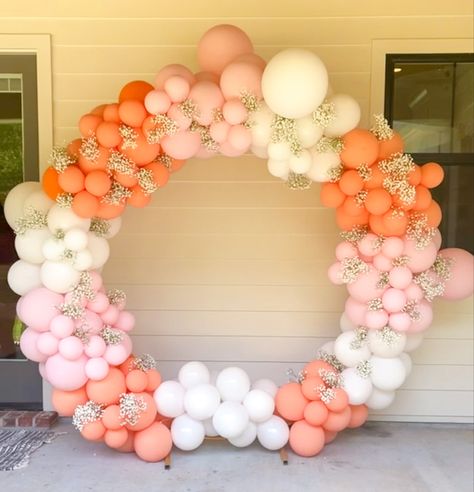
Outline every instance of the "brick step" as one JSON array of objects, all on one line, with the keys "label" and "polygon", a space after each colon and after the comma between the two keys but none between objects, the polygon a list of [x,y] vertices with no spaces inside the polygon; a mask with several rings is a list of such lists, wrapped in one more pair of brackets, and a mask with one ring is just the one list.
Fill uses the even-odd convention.
[{"label": "brick step", "polygon": [[0,410],[0,427],[31,427],[50,428],[58,421],[58,413],[53,411],[33,411],[11,410]]}]

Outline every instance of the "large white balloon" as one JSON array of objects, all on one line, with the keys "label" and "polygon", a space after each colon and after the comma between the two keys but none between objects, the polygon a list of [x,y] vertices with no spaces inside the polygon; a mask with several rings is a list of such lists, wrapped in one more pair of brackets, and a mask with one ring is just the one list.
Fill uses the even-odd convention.
[{"label": "large white balloon", "polygon": [[264,378],[257,380],[250,386],[252,390],[256,389],[264,391],[269,394],[272,398],[275,398],[277,391],[278,393],[278,388],[277,384],[272,381],[272,380]]},{"label": "large white balloon", "polygon": [[223,437],[230,439],[235,438],[243,433],[247,426],[249,421],[249,416],[247,411],[242,404],[232,401],[223,401],[214,414],[212,421],[215,430]]},{"label": "large white balloon", "polygon": [[196,361],[191,361],[182,366],[178,374],[178,379],[182,386],[187,389],[202,384],[206,384],[210,382],[210,376],[209,369],[202,362]]},{"label": "large white balloon", "polygon": [[15,240],[15,248],[19,258],[30,263],[39,264],[45,260],[42,249],[44,244],[51,235],[50,231],[47,228],[43,227],[39,229],[28,229],[25,233],[16,235]]},{"label": "large white balloon", "polygon": [[50,199],[42,190],[39,190],[34,192],[27,196],[24,202],[24,213],[27,213],[28,209],[33,209],[45,214],[57,203]]},{"label": "large white balloon", "polygon": [[247,411],[250,419],[254,422],[260,423],[269,419],[273,414],[275,407],[274,399],[266,391],[255,389],[248,392],[243,401],[243,404]]},{"label": "large white balloon", "polygon": [[210,384],[204,383],[192,387],[187,390],[184,397],[184,408],[189,416],[197,420],[205,420],[212,417],[220,404],[220,396],[216,387]]},{"label": "large white balloon", "polygon": [[324,130],[324,135],[331,137],[336,137],[341,136],[353,129],[357,126],[360,120],[361,114],[360,106],[354,98],[345,94],[337,94],[328,98],[328,102],[334,104],[335,113],[335,117]]},{"label": "large white balloon", "polygon": [[48,226],[51,232],[55,234],[59,231],[66,231],[76,227],[88,231],[90,227],[91,219],[82,218],[76,215],[71,208],[60,207],[59,205],[54,205],[49,211],[47,217]]},{"label": "large white balloon", "polygon": [[395,391],[385,391],[374,387],[372,393],[368,399],[365,404],[370,408],[374,410],[379,410],[384,409],[390,406],[393,402],[395,398]]},{"label": "large white balloon", "polygon": [[390,333],[389,329],[386,328],[381,330],[369,330],[368,335],[368,341],[370,350],[375,356],[389,358],[398,357],[404,350],[406,343],[406,335],[401,332],[394,332]]},{"label": "large white balloon", "polygon": [[7,222],[12,229],[15,227],[16,221],[24,215],[24,203],[30,195],[42,189],[39,182],[25,182],[17,185],[11,189],[6,198],[4,204],[4,215]]},{"label": "large white balloon", "polygon": [[203,423],[196,420],[185,414],[183,414],[174,419],[171,425],[171,434],[174,445],[180,449],[186,451],[190,451],[199,447],[205,439],[205,431]]},{"label": "large white balloon", "polygon": [[334,342],[334,349],[337,359],[344,365],[348,367],[354,367],[358,364],[368,359],[371,355],[367,342],[364,340],[357,342],[357,331],[348,331],[339,335]]},{"label": "large white balloon", "polygon": [[318,152],[313,149],[312,154],[312,164],[310,170],[306,173],[309,178],[313,181],[320,182],[328,182],[330,179],[330,173],[331,169],[337,168],[341,161],[338,153],[332,152]]},{"label": "large white balloon", "polygon": [[405,366],[401,359],[397,357],[395,358],[383,358],[374,356],[370,358],[371,372],[370,377],[374,386],[385,391],[392,391],[397,389],[404,383],[406,376],[406,371]]},{"label": "large white balloon", "polygon": [[158,412],[165,417],[176,418],[184,413],[184,402],[185,390],[179,382],[171,380],[162,382],[154,393],[154,399]]},{"label": "large white balloon", "polygon": [[343,383],[342,387],[347,393],[350,405],[359,405],[365,403],[371,395],[373,388],[370,378],[364,378],[359,375],[356,369],[352,368],[348,368],[341,372]]},{"label": "large white balloon", "polygon": [[269,61],[262,76],[262,91],[266,104],[276,114],[289,118],[301,118],[312,113],[323,101],[326,95],[328,87],[328,73],[321,59],[310,51],[299,49],[287,49],[280,52]]},{"label": "large white balloon", "polygon": [[19,295],[23,295],[35,288],[41,287],[40,268],[39,264],[34,264],[21,260],[17,260],[10,268],[8,272],[7,279],[8,284],[15,293]]},{"label": "large white balloon", "polygon": [[278,450],[282,448],[287,444],[289,437],[289,428],[287,423],[280,417],[274,415],[264,423],[258,424],[257,429],[257,437],[261,445],[267,449],[272,450]]},{"label": "large white balloon", "polygon": [[43,285],[54,292],[63,294],[72,290],[75,285],[79,282],[80,276],[80,272],[76,270],[73,266],[68,263],[62,262],[56,262],[47,260],[42,264],[40,274]]},{"label": "large white balloon", "polygon": [[248,446],[254,442],[256,438],[257,434],[257,428],[256,424],[252,422],[248,422],[247,426],[243,433],[238,436],[234,438],[229,439],[229,442],[233,445],[237,447],[244,447]]},{"label": "large white balloon", "polygon": [[221,371],[218,376],[216,382],[216,386],[220,394],[223,401],[242,402],[250,389],[250,381],[249,377],[245,371],[238,367],[228,367]]},{"label": "large white balloon", "polygon": [[107,261],[110,255],[110,247],[108,242],[105,238],[97,236],[93,233],[88,232],[88,249],[92,257],[92,262],[91,269],[98,269],[102,267]]}]

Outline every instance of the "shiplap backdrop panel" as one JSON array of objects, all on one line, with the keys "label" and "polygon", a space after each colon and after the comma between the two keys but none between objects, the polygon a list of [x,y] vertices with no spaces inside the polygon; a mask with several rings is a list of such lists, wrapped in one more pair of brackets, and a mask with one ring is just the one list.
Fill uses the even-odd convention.
[{"label": "shiplap backdrop panel", "polygon": [[[253,378],[268,377],[284,383],[287,369],[299,370],[316,352],[319,345],[335,337],[345,298],[345,289],[331,285],[325,276],[338,240],[333,211],[320,208],[318,185],[305,192],[292,192],[268,174],[264,162],[248,155],[237,159],[217,158],[207,161],[190,161],[163,190],[157,192],[149,209],[126,211],[122,231],[111,243],[112,253],[104,272],[107,285],[127,290],[130,308],[138,318],[134,339],[136,352],[147,351],[158,357],[164,377],[174,377],[183,361],[194,359],[205,360],[214,371],[228,364],[237,364],[247,369]],[[76,2],[19,0],[0,5],[0,33],[51,33],[52,45],[55,143],[62,144],[77,136],[76,124],[81,114],[99,104],[114,100],[123,83],[135,79],[153,80],[154,72],[167,63],[183,63],[196,70],[195,44],[204,31],[218,22],[234,23],[246,30],[254,41],[257,52],[268,59],[282,48],[293,46],[309,48],[319,54],[328,67],[332,89],[356,96],[362,108],[362,125],[369,125],[372,41],[376,39],[436,39],[473,38],[473,2],[433,0],[388,2],[335,0],[331,2],[255,0],[198,2],[191,0],[172,2],[113,0]],[[434,322],[422,347],[413,354],[414,369],[393,405],[387,411],[374,413],[373,418],[391,420],[440,421],[471,421],[473,413],[473,319],[472,298],[458,303],[437,302]]]}]

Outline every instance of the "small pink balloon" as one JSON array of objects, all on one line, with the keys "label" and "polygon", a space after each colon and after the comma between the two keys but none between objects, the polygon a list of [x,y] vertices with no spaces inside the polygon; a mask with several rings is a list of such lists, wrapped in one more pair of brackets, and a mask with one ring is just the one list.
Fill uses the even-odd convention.
[{"label": "small pink balloon", "polygon": [[386,238],[382,245],[381,250],[384,255],[389,258],[392,259],[402,255],[404,247],[404,243],[402,239],[394,236]]},{"label": "small pink balloon", "polygon": [[370,264],[366,273],[360,273],[354,282],[347,284],[347,289],[350,295],[359,302],[365,303],[370,300],[381,297],[386,288],[377,287],[380,280],[380,276],[379,271]]},{"label": "small pink balloon", "polygon": [[107,347],[105,342],[102,337],[95,335],[90,337],[88,343],[85,345],[84,350],[85,354],[89,357],[94,358],[100,357],[104,354]]},{"label": "small pink balloon", "polygon": [[64,315],[60,314],[53,319],[50,324],[50,330],[53,335],[58,339],[65,338],[69,336],[74,332],[75,328],[75,323],[73,319]]},{"label": "small pink balloon", "polygon": [[161,141],[161,145],[165,153],[174,158],[180,160],[186,160],[194,156],[200,148],[201,142],[199,132],[181,131],[175,134],[164,136]]},{"label": "small pink balloon", "polygon": [[367,328],[374,329],[380,329],[386,326],[389,319],[389,314],[383,309],[375,311],[368,310],[365,316],[364,324]]},{"label": "small pink balloon", "polygon": [[195,78],[192,72],[188,68],[183,65],[179,64],[171,64],[162,68],[157,74],[155,78],[155,88],[160,90],[164,88],[164,84],[170,77],[175,76],[179,76],[184,78],[191,85],[195,83]]},{"label": "small pink balloon", "polygon": [[59,341],[58,349],[61,356],[66,359],[73,361],[79,359],[83,355],[84,349],[83,343],[80,339],[75,336],[70,336]]},{"label": "small pink balloon", "polygon": [[252,142],[252,136],[249,130],[242,125],[235,125],[230,128],[228,136],[228,143],[234,148],[241,151],[243,153],[249,149]]},{"label": "small pink balloon", "polygon": [[116,322],[119,316],[120,311],[119,310],[116,305],[111,304],[104,312],[100,314],[100,316],[104,324],[110,325],[113,326]]},{"label": "small pink balloon", "polygon": [[215,110],[221,108],[224,103],[224,97],[218,85],[208,81],[199,81],[190,89],[189,97],[197,106],[198,110],[196,118],[195,118],[198,123],[202,125],[210,125],[214,118]]},{"label": "small pink balloon", "polygon": [[56,354],[51,357],[49,357],[45,364],[45,369],[48,380],[53,387],[63,391],[73,391],[82,387],[87,381],[87,376],[85,373],[85,366],[88,359],[85,355],[73,361],[66,359],[59,354]]},{"label": "small pink balloon", "polygon": [[123,340],[118,344],[112,345],[108,345],[104,354],[103,357],[110,365],[116,366],[121,364],[128,358],[131,353],[132,347],[132,343],[127,334],[123,334]]},{"label": "small pink balloon", "polygon": [[374,256],[369,256],[365,255],[360,252],[358,254],[359,258],[365,262],[365,263],[369,264],[373,263]]},{"label": "small pink balloon", "polygon": [[85,370],[86,376],[90,379],[95,381],[99,381],[103,379],[108,375],[109,371],[109,365],[106,360],[101,357],[96,357],[88,360],[85,366]]},{"label": "small pink balloon", "polygon": [[410,283],[405,289],[405,293],[408,301],[412,300],[413,301],[420,301],[424,296],[423,290],[418,285],[414,283]]},{"label": "small pink balloon", "polygon": [[408,261],[407,265],[413,273],[419,273],[429,269],[435,262],[438,250],[434,242],[432,241],[422,249],[418,248],[415,241],[405,238],[404,241],[405,242],[404,246],[403,255],[408,256]]},{"label": "small pink balloon", "polygon": [[171,105],[171,101],[169,95],[165,92],[161,90],[152,90],[145,96],[144,105],[147,111],[152,114],[163,114],[167,112]]},{"label": "small pink balloon", "polygon": [[389,273],[389,282],[392,287],[399,289],[406,289],[411,283],[413,278],[413,274],[409,268],[405,266],[397,266],[392,268]]},{"label": "small pink balloon", "polygon": [[189,94],[190,90],[190,83],[184,78],[180,76],[176,75],[169,78],[165,81],[164,88],[171,101],[175,103],[180,103],[186,100]]},{"label": "small pink balloon", "polygon": [[225,142],[227,139],[230,128],[230,124],[226,121],[219,121],[211,123],[209,130],[212,138],[219,144]]},{"label": "small pink balloon", "polygon": [[356,247],[351,243],[347,241],[344,241],[339,243],[336,247],[335,253],[336,257],[339,261],[341,261],[347,258],[352,258],[358,256],[358,252]]},{"label": "small pink balloon", "polygon": [[431,304],[427,301],[423,299],[418,303],[417,307],[420,317],[418,320],[413,320],[410,327],[408,331],[414,333],[420,332],[425,330],[432,324],[433,318],[433,310]]},{"label": "small pink balloon", "polygon": [[403,312],[399,312],[390,314],[388,322],[388,326],[394,330],[401,332],[405,332],[408,331],[411,325],[412,321],[410,317],[407,313]]},{"label": "small pink balloon", "polygon": [[39,373],[44,380],[47,381],[47,377],[46,373],[45,364],[44,362],[40,362],[38,365],[38,369]]},{"label": "small pink balloon", "polygon": [[358,243],[358,248],[361,253],[366,256],[372,257],[379,253],[381,249],[379,242],[379,237],[372,233],[369,233],[361,239]]},{"label": "small pink balloon", "polygon": [[23,332],[20,338],[20,348],[25,357],[35,362],[44,362],[48,357],[37,349],[37,343],[40,333],[30,328],[26,328]]},{"label": "small pink balloon", "polygon": [[103,280],[101,276],[98,272],[94,270],[95,271],[90,271],[88,272],[91,278],[91,288],[96,292],[103,288]]},{"label": "small pink balloon", "polygon": [[87,307],[89,310],[99,314],[103,312],[107,309],[110,304],[108,297],[103,293],[99,292],[97,294],[96,292],[94,299],[88,302]]},{"label": "small pink balloon", "polygon": [[59,313],[58,307],[63,303],[64,297],[60,294],[51,291],[45,287],[42,287],[31,290],[21,298],[21,302],[17,307],[18,315],[21,321],[31,328],[37,331],[42,332],[48,331],[50,323]]},{"label": "small pink balloon", "polygon": [[229,157],[236,157],[241,155],[246,151],[242,151],[233,147],[228,140],[222,143],[221,144],[219,150],[222,155]]},{"label": "small pink balloon", "polygon": [[192,122],[192,118],[185,116],[177,103],[173,103],[168,111],[167,116],[173,120],[178,126],[179,130],[183,131],[188,130]]},{"label": "small pink balloon", "polygon": [[78,304],[84,308],[87,304],[88,300],[84,297],[80,298],[81,299],[76,299],[72,292],[69,292],[65,294],[64,298],[64,302],[68,304],[71,303]]},{"label": "small pink balloon", "polygon": [[340,285],[344,284],[343,277],[342,279],[343,273],[342,264],[339,262],[335,262],[329,267],[328,272],[328,277],[331,282],[336,285]]},{"label": "small pink balloon", "polygon": [[233,98],[239,98],[244,93],[250,94],[262,99],[261,82],[263,73],[263,69],[255,64],[241,61],[239,62],[234,62],[226,66],[220,78],[220,86],[226,100]]},{"label": "small pink balloon", "polygon": [[114,323],[114,327],[125,332],[129,332],[130,331],[134,328],[135,324],[135,317],[131,312],[127,311],[121,311],[117,320],[115,324]]},{"label": "small pink balloon", "polygon": [[45,332],[40,334],[37,341],[37,347],[40,352],[48,356],[52,356],[58,352],[58,347],[59,341],[51,332]]},{"label": "small pink balloon", "polygon": [[439,254],[442,258],[447,259],[451,262],[450,268],[450,276],[448,280],[444,282],[444,292],[441,298],[451,300],[459,300],[464,299],[472,295],[474,288],[474,256],[470,253],[464,250],[457,248],[448,248],[440,251]]},{"label": "small pink balloon", "polygon": [[196,81],[209,81],[214,83],[218,85],[220,77],[216,74],[211,72],[206,71],[196,72],[195,77]]},{"label": "small pink balloon", "polygon": [[345,308],[344,312],[349,320],[354,324],[358,326],[363,325],[365,321],[365,317],[368,309],[366,303],[362,303],[358,301],[352,297],[349,297],[345,303]]},{"label": "small pink balloon", "polygon": [[100,315],[90,310],[86,309],[83,318],[76,321],[76,327],[81,328],[91,334],[96,334],[100,332],[104,324]]},{"label": "small pink balloon", "polygon": [[393,288],[388,288],[382,296],[382,303],[385,310],[390,313],[401,312],[407,301],[406,293],[402,290]]},{"label": "small pink balloon", "polygon": [[231,99],[224,103],[222,110],[223,116],[226,122],[232,125],[237,125],[243,123],[247,120],[248,116],[248,112],[242,102],[238,99]]},{"label": "small pink balloon", "polygon": [[379,253],[373,257],[373,264],[376,269],[380,271],[387,272],[391,270],[393,266],[392,264],[392,260],[381,253]]}]

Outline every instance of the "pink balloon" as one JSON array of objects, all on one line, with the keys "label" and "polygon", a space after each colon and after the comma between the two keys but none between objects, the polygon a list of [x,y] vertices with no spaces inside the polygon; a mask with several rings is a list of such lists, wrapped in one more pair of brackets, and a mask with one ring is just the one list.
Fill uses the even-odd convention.
[{"label": "pink balloon", "polygon": [[466,298],[472,295],[474,288],[474,256],[470,253],[464,250],[457,248],[448,248],[440,251],[439,254],[442,258],[453,260],[450,269],[450,277],[445,283],[445,289],[441,298],[451,300],[458,300]]},{"label": "pink balloon", "polygon": [[398,237],[389,237],[385,239],[382,245],[381,251],[387,258],[393,259],[397,257],[402,255],[404,247],[404,243],[402,239]]},{"label": "pink balloon", "polygon": [[47,356],[38,350],[37,343],[40,333],[30,328],[26,328],[23,332],[20,338],[20,348],[25,357],[35,362],[42,362],[46,360]]},{"label": "pink balloon", "polygon": [[336,257],[339,261],[341,261],[347,258],[352,258],[358,256],[358,252],[356,247],[351,243],[347,241],[344,241],[339,243],[336,247],[335,253]]},{"label": "pink balloon", "polygon": [[373,257],[373,265],[380,271],[382,271],[387,272],[391,270],[393,266],[392,264],[392,260],[381,253],[379,253]]},{"label": "pink balloon", "polygon": [[167,112],[171,104],[171,100],[167,93],[161,90],[152,90],[145,96],[144,105],[147,111],[152,114],[162,114]]},{"label": "pink balloon", "polygon": [[410,327],[408,331],[414,333],[423,331],[427,329],[431,324],[433,320],[433,310],[431,304],[427,301],[423,299],[418,303],[417,308],[420,314],[420,319],[417,321],[413,320]]},{"label": "pink balloon", "polygon": [[354,282],[347,284],[347,288],[350,295],[359,302],[365,303],[370,300],[381,297],[385,289],[377,287],[380,277],[379,272],[371,265],[366,273],[360,273]]},{"label": "pink balloon", "polygon": [[374,329],[380,329],[386,326],[389,319],[389,314],[383,309],[374,311],[368,310],[365,316],[364,324],[367,328]]},{"label": "pink balloon", "polygon": [[211,136],[216,142],[220,144],[227,140],[230,128],[230,124],[226,121],[215,122],[211,123],[209,130]]},{"label": "pink balloon", "polygon": [[416,301],[420,301],[424,296],[424,294],[421,288],[416,284],[414,283],[410,283],[405,290],[405,292],[408,301],[412,300]]},{"label": "pink balloon", "polygon": [[428,269],[432,266],[436,259],[437,253],[437,249],[435,244],[432,240],[427,246],[422,249],[418,249],[415,242],[411,239],[405,238],[405,241],[403,255],[409,256],[407,265],[413,273],[419,273]]},{"label": "pink balloon", "polygon": [[201,139],[198,132],[182,131],[172,135],[166,135],[161,141],[161,145],[165,153],[176,159],[183,160],[189,159],[195,155],[199,149],[201,144]]},{"label": "pink balloon", "polygon": [[91,334],[96,334],[100,332],[104,324],[100,315],[90,310],[86,309],[84,316],[82,319],[76,321],[76,327],[81,328]]},{"label": "pink balloon", "polygon": [[56,338],[60,339],[65,338],[69,336],[74,332],[75,328],[75,323],[73,319],[61,314],[53,318],[50,324],[50,328],[51,332]]},{"label": "pink balloon", "polygon": [[87,305],[87,299],[83,297],[84,298],[79,299],[75,299],[72,292],[69,292],[64,295],[64,303],[68,303],[66,304],[73,303],[78,304],[84,307]]},{"label": "pink balloon", "polygon": [[96,293],[96,294],[94,299],[88,302],[87,307],[89,310],[94,312],[95,313],[102,313],[107,309],[110,304],[108,297],[103,293],[100,292]]},{"label": "pink balloon", "polygon": [[358,248],[361,253],[366,256],[370,257],[374,256],[380,252],[381,248],[378,242],[379,237],[372,233],[369,233],[361,239],[358,243]]},{"label": "pink balloon", "polygon": [[438,251],[441,247],[442,241],[442,237],[440,232],[439,229],[435,229],[435,233],[432,239]]},{"label": "pink balloon", "polygon": [[49,325],[53,318],[59,314],[58,306],[63,303],[64,297],[60,294],[51,291],[43,286],[30,291],[21,298],[22,300],[17,309],[19,318],[27,325],[31,328],[37,331],[44,332],[49,330]]},{"label": "pink balloon", "polygon": [[413,278],[413,274],[409,268],[405,266],[398,266],[393,268],[389,273],[389,282],[392,287],[399,289],[406,289],[411,283]]},{"label": "pink balloon", "polygon": [[112,304],[104,311],[104,312],[100,314],[100,316],[104,324],[105,324],[113,326],[116,322],[119,316],[120,311],[119,311],[118,307]]},{"label": "pink balloon", "polygon": [[130,331],[134,328],[135,324],[135,317],[131,312],[127,311],[121,311],[117,320],[115,324],[114,323],[114,327],[125,332],[129,332]]},{"label": "pink balloon", "polygon": [[90,379],[95,381],[99,381],[103,379],[108,375],[109,371],[109,365],[106,360],[101,357],[95,357],[97,358],[92,358],[88,360],[85,366],[85,370],[86,376]]},{"label": "pink balloon", "polygon": [[399,312],[397,313],[392,313],[389,317],[388,326],[397,331],[401,332],[405,332],[409,330],[412,323],[412,321],[410,317],[407,313],[403,312]]},{"label": "pink balloon", "polygon": [[212,82],[206,81],[200,81],[193,86],[189,94],[189,98],[197,105],[198,111],[195,118],[198,123],[202,125],[210,125],[213,121],[216,109],[220,109],[224,103],[224,97],[218,85]]},{"label": "pink balloon", "polygon": [[164,88],[171,101],[175,103],[180,103],[186,100],[189,94],[190,90],[190,83],[184,78],[180,76],[176,75],[167,79],[164,85]]},{"label": "pink balloon", "polygon": [[39,373],[41,376],[46,382],[47,380],[48,382],[45,368],[45,364],[44,362],[40,362],[38,365],[38,369]]},{"label": "pink balloon", "polygon": [[388,288],[384,293],[382,297],[382,303],[385,310],[390,313],[401,312],[407,301],[406,295],[404,291],[399,289],[392,288]]},{"label": "pink balloon", "polygon": [[176,75],[184,78],[191,85],[195,83],[195,78],[192,72],[188,68],[183,65],[179,64],[171,64],[162,68],[157,74],[155,78],[155,89],[164,89],[164,84],[168,78]]},{"label": "pink balloon", "polygon": [[50,332],[45,332],[40,334],[37,341],[37,347],[40,352],[48,356],[51,356],[57,353],[59,340]]},{"label": "pink balloon", "polygon": [[208,149],[201,145],[201,146],[198,151],[195,155],[196,158],[201,159],[208,159],[216,155],[218,151],[214,150],[208,150]]},{"label": "pink balloon", "polygon": [[230,141],[224,141],[220,146],[219,150],[222,155],[230,157],[234,157],[242,155],[245,152],[240,150],[233,147],[229,142]]},{"label": "pink balloon", "polygon": [[84,346],[84,351],[87,356],[93,358],[101,357],[105,352],[107,347],[105,342],[102,337],[95,335],[90,337],[88,343]]},{"label": "pink balloon", "polygon": [[196,81],[209,81],[214,83],[218,85],[220,77],[216,74],[211,72],[203,71],[195,73],[195,77]]},{"label": "pink balloon", "polygon": [[96,271],[90,271],[88,272],[91,277],[92,281],[91,285],[92,289],[96,292],[100,290],[103,286],[103,280],[100,274]]},{"label": "pink balloon", "polygon": [[124,332],[122,342],[118,344],[112,345],[108,345],[104,354],[103,357],[109,364],[114,366],[122,364],[128,357],[131,353],[132,349],[132,343],[129,337]]},{"label": "pink balloon", "polygon": [[173,103],[168,111],[167,116],[173,120],[178,126],[179,130],[183,131],[188,130],[193,120],[189,117],[185,116],[180,108],[178,103]]},{"label": "pink balloon", "polygon": [[228,136],[228,143],[234,148],[244,153],[249,149],[252,142],[252,136],[249,130],[242,125],[235,125],[230,128]]},{"label": "pink balloon", "polygon": [[222,72],[225,67],[237,57],[254,51],[252,43],[250,39],[244,31],[235,26],[226,24],[214,26],[203,35],[198,43],[197,54],[199,66],[204,70],[218,74]]},{"label": "pink balloon", "polygon": [[231,99],[224,103],[222,110],[223,116],[226,122],[232,125],[237,125],[243,123],[247,120],[248,116],[248,112],[242,102],[238,99]]},{"label": "pink balloon", "polygon": [[75,336],[70,336],[59,341],[58,349],[61,356],[68,360],[76,360],[80,358],[83,354],[84,350],[83,344],[81,340]]},{"label": "pink balloon", "polygon": [[220,86],[226,100],[234,98],[239,98],[242,94],[247,93],[255,96],[258,98],[262,98],[261,81],[263,73],[263,69],[256,64],[242,61],[231,63],[225,67],[220,79]]},{"label": "pink balloon", "polygon": [[358,326],[364,325],[366,313],[367,313],[367,306],[365,303],[361,303],[356,300],[352,297],[349,297],[346,301],[345,305],[345,309],[344,311],[348,319],[353,323]]},{"label": "pink balloon", "polygon": [[344,282],[342,276],[343,272],[342,265],[340,262],[336,262],[330,266],[328,270],[328,277],[331,282],[336,285],[340,285],[344,284]]},{"label": "pink balloon", "polygon": [[263,70],[266,66],[266,62],[263,58],[258,55],[254,53],[246,53],[235,58],[234,62],[243,62],[252,63],[258,66]]},{"label": "pink balloon", "polygon": [[82,387],[87,381],[87,376],[85,373],[85,366],[88,360],[85,355],[73,361],[66,359],[59,354],[55,354],[46,361],[45,368],[47,378],[53,387],[65,391],[73,391]]}]

